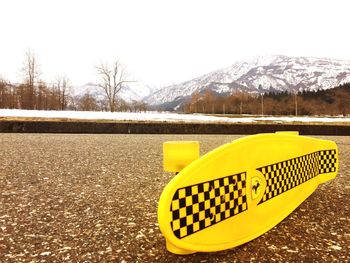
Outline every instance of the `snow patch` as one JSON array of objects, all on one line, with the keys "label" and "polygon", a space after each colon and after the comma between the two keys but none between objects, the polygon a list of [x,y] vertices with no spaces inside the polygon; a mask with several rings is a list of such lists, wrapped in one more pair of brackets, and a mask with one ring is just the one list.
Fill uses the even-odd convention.
[{"label": "snow patch", "polygon": [[104,120],[127,121],[141,121],[172,122],[185,122],[189,123],[193,122],[216,123],[244,123],[267,122],[282,123],[303,122],[301,123],[315,122],[330,123],[335,122],[350,123],[350,117],[240,117],[234,118],[214,116],[210,116],[202,114],[182,114],[167,112],[144,112],[140,113],[130,112],[98,112],[76,111],[49,111],[27,110],[20,110],[0,109],[0,117],[13,117],[46,118],[71,119],[94,120]]}]

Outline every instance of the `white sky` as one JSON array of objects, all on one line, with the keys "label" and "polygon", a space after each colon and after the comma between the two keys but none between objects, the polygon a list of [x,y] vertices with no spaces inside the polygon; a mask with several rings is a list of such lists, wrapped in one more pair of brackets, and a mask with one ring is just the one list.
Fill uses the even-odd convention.
[{"label": "white sky", "polygon": [[160,86],[184,81],[232,64],[237,60],[248,59],[256,55],[271,54],[279,54],[295,56],[307,56],[326,57],[350,60],[350,24],[349,19],[350,1],[332,0],[326,1],[298,0],[226,0],[197,0],[123,0],[93,0],[89,1],[67,0],[0,0],[0,75],[14,82],[21,81],[20,70],[27,48],[33,49],[40,64],[43,80],[50,82],[58,75],[67,75],[75,85],[81,85],[96,80],[95,66],[102,61],[112,61],[118,58],[126,65],[132,78],[150,86]]}]

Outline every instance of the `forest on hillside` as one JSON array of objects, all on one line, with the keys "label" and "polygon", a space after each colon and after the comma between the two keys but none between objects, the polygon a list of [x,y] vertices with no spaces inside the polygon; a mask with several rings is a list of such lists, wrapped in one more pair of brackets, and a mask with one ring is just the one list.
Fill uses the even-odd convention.
[{"label": "forest on hillside", "polygon": [[189,113],[225,114],[241,114],[264,115],[319,115],[346,116],[350,116],[350,82],[331,89],[314,91],[304,91],[295,93],[281,92],[276,92],[261,94],[250,94],[242,92],[238,92],[234,93],[229,96],[223,96],[216,94],[209,90],[202,93],[195,93],[187,103],[183,107],[184,112]]}]

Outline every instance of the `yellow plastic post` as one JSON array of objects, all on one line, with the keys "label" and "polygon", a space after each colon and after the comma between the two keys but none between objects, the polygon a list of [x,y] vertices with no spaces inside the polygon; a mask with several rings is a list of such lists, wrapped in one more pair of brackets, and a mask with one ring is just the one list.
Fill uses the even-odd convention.
[{"label": "yellow plastic post", "polygon": [[170,172],[180,172],[184,168],[195,160],[199,158],[200,154],[200,145],[198,141],[170,141],[163,143],[163,166],[165,171]]}]

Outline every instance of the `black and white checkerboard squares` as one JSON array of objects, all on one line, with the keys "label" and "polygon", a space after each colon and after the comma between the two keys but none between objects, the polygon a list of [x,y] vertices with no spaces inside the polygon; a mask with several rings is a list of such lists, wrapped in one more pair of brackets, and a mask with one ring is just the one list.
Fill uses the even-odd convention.
[{"label": "black and white checkerboard squares", "polygon": [[263,196],[259,204],[260,204],[272,198],[297,186],[320,174],[332,172],[336,172],[336,150],[322,150],[324,151],[319,151],[295,158],[262,167],[257,169],[259,171],[263,174],[266,180],[266,188]]},{"label": "black and white checkerboard squares", "polygon": [[176,237],[183,238],[213,225],[217,223],[247,210],[246,183],[246,173],[241,173],[194,185],[189,186],[177,190],[173,198],[171,206],[172,217],[171,226]]},{"label": "black and white checkerboard squares", "polygon": [[336,171],[336,161],[337,163],[336,156],[336,150],[325,150],[319,152],[319,164],[320,174],[334,172]]}]

